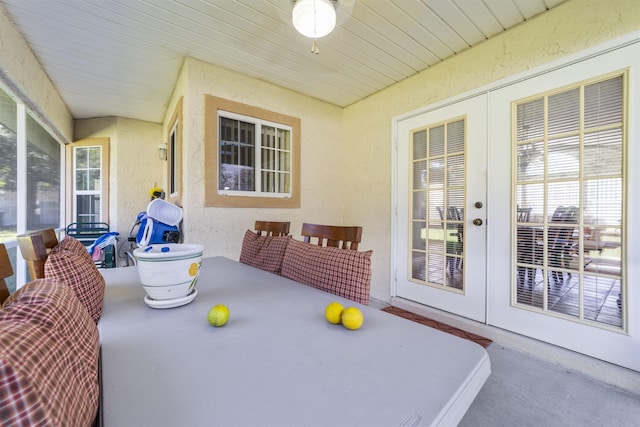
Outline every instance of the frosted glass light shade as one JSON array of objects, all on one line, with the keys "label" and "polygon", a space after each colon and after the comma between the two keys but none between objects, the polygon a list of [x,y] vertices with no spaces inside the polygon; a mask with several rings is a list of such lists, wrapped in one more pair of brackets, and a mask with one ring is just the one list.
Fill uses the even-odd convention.
[{"label": "frosted glass light shade", "polygon": [[336,12],[334,7],[330,0],[298,0],[295,4],[292,13],[292,19],[294,26],[298,32],[307,37],[314,38],[320,38],[325,36],[331,32],[335,27],[336,21]]}]

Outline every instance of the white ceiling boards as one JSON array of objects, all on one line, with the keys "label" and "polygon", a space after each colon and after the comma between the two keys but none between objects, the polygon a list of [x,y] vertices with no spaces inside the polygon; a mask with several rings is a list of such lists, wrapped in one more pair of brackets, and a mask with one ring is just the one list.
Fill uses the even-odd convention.
[{"label": "white ceiling boards", "polygon": [[156,122],[161,121],[181,67],[187,56],[243,73],[340,106],[347,106],[562,3],[565,0],[486,0],[482,1],[452,0],[431,1],[379,0],[337,0],[337,26],[333,32],[320,40],[320,55],[309,53],[310,41],[295,30],[291,21],[293,2],[282,0],[210,0],[206,1],[76,0],[1,0],[0,4],[18,27],[75,118],[119,116]]}]

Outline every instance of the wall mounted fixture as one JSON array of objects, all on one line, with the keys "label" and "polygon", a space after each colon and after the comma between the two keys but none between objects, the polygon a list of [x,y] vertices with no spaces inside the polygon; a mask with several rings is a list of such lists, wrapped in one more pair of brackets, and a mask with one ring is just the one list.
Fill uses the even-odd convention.
[{"label": "wall mounted fixture", "polygon": [[333,0],[297,0],[293,8],[292,15],[292,21],[294,26],[298,32],[305,36],[313,39],[311,52],[319,54],[317,39],[326,36],[335,28],[336,22],[336,10]]},{"label": "wall mounted fixture", "polygon": [[159,144],[158,149],[158,155],[161,160],[167,160],[167,144]]}]

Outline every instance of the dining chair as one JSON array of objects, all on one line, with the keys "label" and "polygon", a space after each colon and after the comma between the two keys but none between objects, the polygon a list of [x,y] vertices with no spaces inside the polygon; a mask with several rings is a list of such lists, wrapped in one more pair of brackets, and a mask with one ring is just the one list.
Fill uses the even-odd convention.
[{"label": "dining chair", "polygon": [[288,221],[284,222],[264,221],[257,220],[254,227],[258,235],[262,235],[264,231],[266,236],[285,236],[289,234],[290,228],[290,222]]},{"label": "dining chair", "polygon": [[318,246],[329,246],[344,249],[357,250],[361,241],[362,231],[362,226],[337,226],[303,223],[301,235],[303,236],[305,242],[310,243],[312,238],[317,238],[317,242]]},{"label": "dining chair", "polygon": [[57,236],[54,229],[51,228],[17,236],[17,240],[21,253],[27,264],[31,280],[44,278],[44,266],[50,250],[58,244]]},{"label": "dining chair", "polygon": [[[463,239],[464,227],[463,223],[459,222],[464,220],[464,211],[460,208],[450,206],[447,208],[446,219],[445,217],[444,208],[440,206],[436,206],[437,211],[443,224],[444,229],[446,223],[446,230],[453,230],[448,232],[448,236],[444,236],[446,240],[446,254],[452,254],[461,255],[463,251]],[[446,267],[452,278],[454,274],[454,270],[460,270],[462,267],[462,259],[458,257],[447,256],[446,261]],[[454,237],[454,241],[447,237],[449,236]]]},{"label": "dining chair", "polygon": [[527,280],[530,288],[535,288],[535,278],[537,273],[537,269],[542,263],[543,246],[542,239],[542,227],[531,226],[527,225],[517,225],[517,240],[516,244],[517,256],[517,262],[520,264],[527,264],[526,266],[522,265],[517,265],[518,281],[519,287],[523,287]]},{"label": "dining chair", "polygon": [[[573,235],[578,221],[578,207],[574,206],[566,206],[560,205],[555,210],[552,216],[550,223],[555,225],[549,227],[547,233],[547,239],[549,266],[553,268],[569,268],[571,254],[574,250],[575,243],[573,239]],[[564,274],[560,271],[552,270],[552,277],[556,283],[564,280]],[[559,223],[564,224],[561,226],[554,226]],[[571,277],[571,273],[568,273],[569,277]]]},{"label": "dining chair", "polygon": [[[537,237],[535,229],[525,225],[517,225],[517,259],[518,263],[524,263],[532,265],[536,264],[539,260],[539,249],[537,243]],[[519,287],[524,287],[525,279],[529,281],[529,286],[533,288],[537,269],[532,267],[517,266]],[[526,223],[530,222],[532,207],[525,208],[517,207],[517,218],[516,220],[518,224]]]},{"label": "dining chair", "polygon": [[532,209],[531,207],[526,208],[522,208],[518,207],[517,210],[517,221],[518,223],[529,222]]},{"label": "dining chair", "polygon": [[12,276],[14,272],[12,267],[8,253],[4,244],[0,244],[0,305],[4,302],[9,295],[9,291],[5,279]]}]

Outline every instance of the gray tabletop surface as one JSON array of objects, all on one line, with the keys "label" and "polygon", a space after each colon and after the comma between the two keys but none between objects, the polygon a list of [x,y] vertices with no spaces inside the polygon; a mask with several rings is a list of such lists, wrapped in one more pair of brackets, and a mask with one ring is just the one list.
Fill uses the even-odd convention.
[{"label": "gray tabletop surface", "polygon": [[[198,296],[188,305],[167,310],[147,307],[135,267],[101,270],[107,283],[103,313],[99,325],[101,340],[101,402],[102,424],[109,427],[146,426],[400,426],[455,425],[463,416],[490,373],[490,364],[486,351],[477,344],[225,258],[204,258],[197,286]],[[365,316],[363,327],[354,331],[326,322],[323,311],[331,300],[360,308]],[[225,326],[216,329],[208,324],[207,313],[214,304],[225,304],[230,310],[230,319]]]}]

